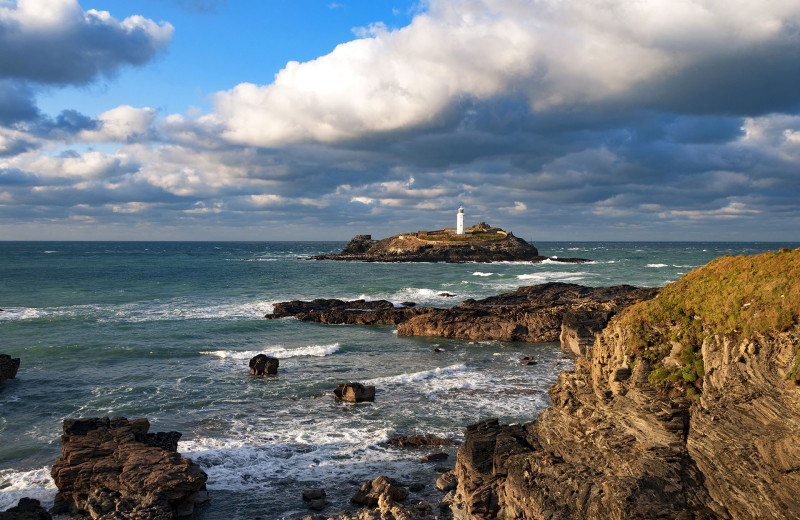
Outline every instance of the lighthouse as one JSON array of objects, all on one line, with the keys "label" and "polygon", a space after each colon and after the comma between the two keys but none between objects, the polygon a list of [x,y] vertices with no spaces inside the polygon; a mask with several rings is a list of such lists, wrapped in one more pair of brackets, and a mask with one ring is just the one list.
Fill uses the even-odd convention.
[{"label": "lighthouse", "polygon": [[464,210],[463,206],[458,209],[457,218],[457,234],[459,235],[463,235],[464,233]]}]

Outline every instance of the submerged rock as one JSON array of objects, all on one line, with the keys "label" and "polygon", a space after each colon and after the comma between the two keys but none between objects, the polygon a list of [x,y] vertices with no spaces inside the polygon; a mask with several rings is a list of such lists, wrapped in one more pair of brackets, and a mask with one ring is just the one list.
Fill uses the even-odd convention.
[{"label": "submerged rock", "polygon": [[366,386],[360,383],[354,383],[340,383],[334,391],[335,398],[339,400],[351,402],[358,402],[375,401],[375,386]]},{"label": "submerged rock", "polygon": [[278,373],[279,361],[277,358],[271,357],[264,354],[259,354],[250,359],[249,364],[251,375],[275,375]]},{"label": "submerged rock", "polygon": [[0,383],[7,379],[14,379],[18,371],[20,364],[20,358],[11,358],[11,356],[4,354],[0,354]]},{"label": "submerged rock", "polygon": [[109,520],[123,518],[169,519],[191,514],[195,503],[206,500],[208,496],[205,490],[206,475],[200,467],[189,459],[181,457],[173,448],[181,434],[175,432],[148,434],[149,422],[145,419],[128,420],[118,416],[112,419],[104,418],[68,419],[63,423],[62,454],[52,468],[51,475],[58,489],[54,510],[59,513],[72,513],[87,514],[94,519]]}]

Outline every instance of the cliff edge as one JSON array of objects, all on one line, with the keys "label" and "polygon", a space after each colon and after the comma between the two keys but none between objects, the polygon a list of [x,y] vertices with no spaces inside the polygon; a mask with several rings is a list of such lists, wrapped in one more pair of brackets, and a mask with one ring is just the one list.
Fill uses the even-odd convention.
[{"label": "cliff edge", "polygon": [[455,519],[701,519],[800,518],[800,261],[800,249],[744,257],[722,257],[664,287],[654,299],[635,304],[615,316],[571,372],[562,372],[550,391],[553,404],[534,421],[523,425],[501,425],[493,419],[467,427],[456,468],[459,483],[451,504]]}]

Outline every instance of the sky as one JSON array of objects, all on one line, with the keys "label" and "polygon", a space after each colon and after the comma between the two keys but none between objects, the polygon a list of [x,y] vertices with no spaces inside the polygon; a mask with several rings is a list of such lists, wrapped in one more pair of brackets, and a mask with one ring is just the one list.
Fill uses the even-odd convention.
[{"label": "sky", "polygon": [[467,226],[482,220],[530,240],[698,241],[800,241],[800,2],[794,0],[171,0],[0,0],[0,240],[343,240],[366,232],[380,238],[402,232],[455,226],[456,208],[464,205]]}]

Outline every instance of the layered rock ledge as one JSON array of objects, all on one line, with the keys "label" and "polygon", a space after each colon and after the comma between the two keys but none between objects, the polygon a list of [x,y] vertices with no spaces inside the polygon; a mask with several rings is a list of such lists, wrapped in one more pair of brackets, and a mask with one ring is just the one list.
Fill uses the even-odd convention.
[{"label": "layered rock ledge", "polygon": [[76,513],[88,515],[93,519],[109,520],[130,519],[166,520],[192,514],[196,502],[207,500],[205,485],[208,476],[198,465],[177,453],[177,442],[181,435],[177,432],[148,433],[149,423],[146,419],[129,420],[119,417],[112,419],[104,418],[68,419],[63,423],[62,453],[52,468],[51,475],[58,489],[54,509],[55,513]]},{"label": "layered rock ledge", "polygon": [[724,257],[690,273],[661,290],[656,298],[629,307],[614,318],[577,362],[574,372],[562,372],[550,391],[552,406],[525,425],[502,425],[493,419],[467,427],[455,470],[459,479],[452,511],[456,519],[754,519],[800,518],[800,286],[800,250],[784,250],[751,257]]},{"label": "layered rock ledge", "polygon": [[[508,232],[481,223],[468,229],[466,235],[458,235],[444,231],[421,231],[414,233],[404,233],[380,240],[373,240],[371,235],[356,235],[340,253],[316,256],[315,260],[359,261],[368,262],[445,262],[450,263],[512,261],[542,262],[549,257],[540,256],[536,247]],[[551,260],[562,262],[581,263],[588,260],[576,258],[551,258]]]},{"label": "layered rock ledge", "polygon": [[[614,314],[633,303],[651,298],[657,293],[657,289],[632,287],[626,285],[596,288],[564,283],[549,283],[519,289],[515,291],[479,300],[468,299],[449,309],[426,307],[396,307],[389,301],[318,299],[309,302],[297,301],[278,303],[266,318],[270,319],[294,316],[298,320],[329,324],[398,325],[398,335],[417,336],[432,336],[478,340],[546,342],[559,341],[559,337],[581,337],[584,346],[594,339],[593,332],[601,329]],[[572,348],[567,340],[565,348]]]}]

